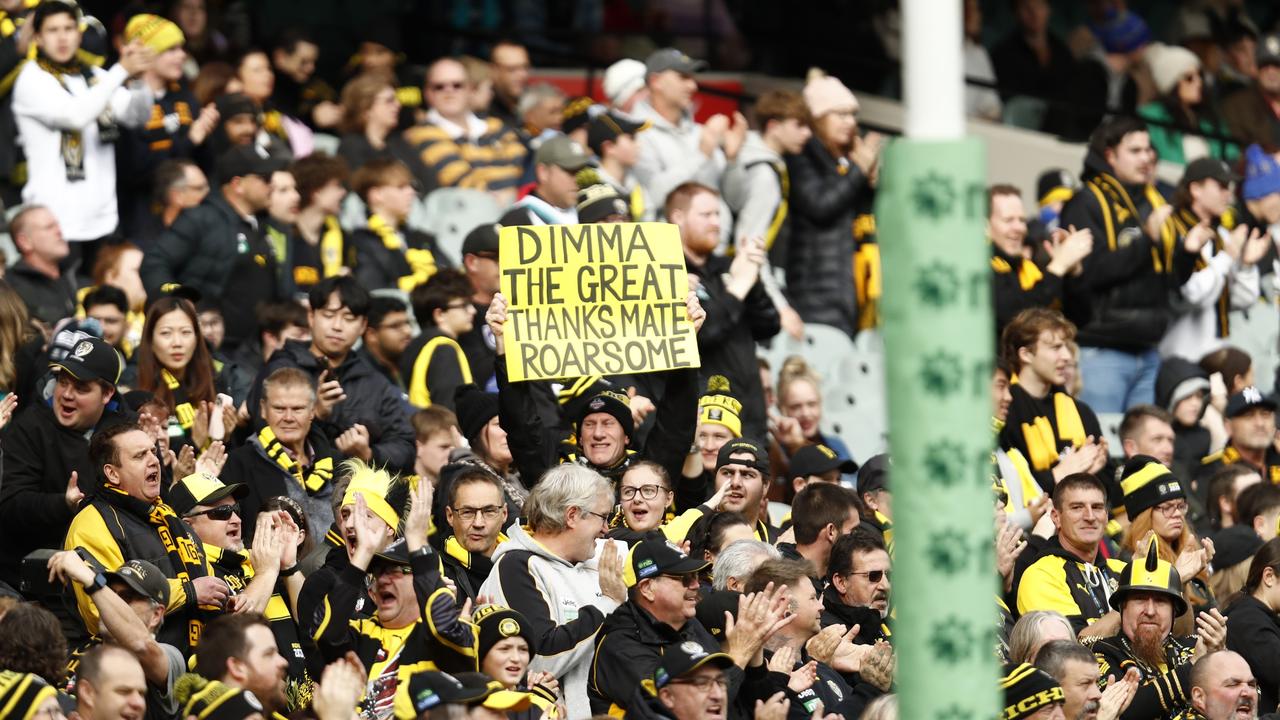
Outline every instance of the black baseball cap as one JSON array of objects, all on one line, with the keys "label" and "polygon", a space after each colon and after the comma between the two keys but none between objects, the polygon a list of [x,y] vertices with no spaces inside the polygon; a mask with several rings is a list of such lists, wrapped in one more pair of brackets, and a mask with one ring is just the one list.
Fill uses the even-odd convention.
[{"label": "black baseball cap", "polygon": [[125,365],[123,357],[112,345],[97,337],[87,336],[77,341],[65,356],[58,360],[50,362],[50,368],[57,372],[66,372],[76,379],[83,382],[100,381],[108,383],[114,387],[119,380]]},{"label": "black baseball cap", "polygon": [[1274,412],[1277,408],[1277,403],[1273,397],[1262,393],[1255,387],[1244,388],[1241,392],[1232,395],[1228,400],[1225,412],[1225,418],[1231,419],[1244,414],[1256,408],[1268,409]]},{"label": "black baseball cap", "polygon": [[693,59],[686,54],[675,48],[664,48],[655,51],[649,55],[645,62],[647,74],[654,74],[668,70],[674,70],[680,73],[689,75],[706,70],[708,66],[705,61]]},{"label": "black baseball cap", "polygon": [[253,175],[268,179],[275,172],[283,169],[288,165],[284,160],[267,156],[263,154],[253,146],[233,146],[227,150],[216,160],[216,175],[220,183],[225,184],[235,178]]},{"label": "black baseball cap", "polygon": [[135,559],[125,563],[118,569],[104,573],[108,583],[118,581],[123,583],[136,593],[162,606],[167,606],[170,598],[170,590],[167,578],[159,568],[148,561]]},{"label": "black baseball cap", "polygon": [[857,478],[857,492],[860,494],[882,490],[889,491],[889,472],[891,468],[891,462],[888,454],[879,454],[867,460],[862,466]]},{"label": "black baseball cap", "polygon": [[654,687],[661,688],[673,681],[706,665],[711,664],[723,670],[734,665],[732,658],[727,654],[706,648],[696,641],[686,640],[663,647],[661,665],[654,671]]},{"label": "black baseball cap", "polygon": [[472,229],[465,237],[461,247],[461,255],[474,254],[478,255],[485,254],[491,254],[496,258],[499,253],[499,232],[502,226],[496,223],[484,223]]},{"label": "black baseball cap", "polygon": [[528,693],[507,690],[501,683],[480,673],[472,672],[461,672],[452,674],[436,671],[423,671],[410,676],[408,684],[408,695],[414,717],[442,704],[482,705],[491,709],[506,711],[527,709],[532,699]]},{"label": "black baseball cap", "polygon": [[256,102],[248,96],[242,93],[231,93],[220,96],[215,102],[215,106],[219,114],[220,119],[225,122],[226,119],[239,115],[247,114],[256,116],[259,108]]},{"label": "black baseball cap", "polygon": [[629,204],[612,186],[605,184],[596,184],[579,190],[577,197],[577,211],[579,223],[584,224],[603,222],[611,217],[620,216],[622,222],[630,222],[632,218]]},{"label": "black baseball cap", "polygon": [[405,538],[399,538],[387,546],[381,551],[375,553],[374,564],[384,564],[404,566],[410,565],[410,557]]},{"label": "black baseball cap", "polygon": [[690,556],[671,542],[660,532],[651,532],[633,546],[628,553],[624,570],[624,581],[628,587],[634,587],[641,580],[662,575],[678,576],[706,569],[710,564],[703,559]]},{"label": "black baseball cap", "polygon": [[247,485],[241,483],[225,484],[215,476],[201,471],[187,476],[172,486],[169,495],[169,505],[180,516],[187,514],[198,505],[210,505],[230,496],[237,500],[243,499],[249,492]]},{"label": "black baseball cap", "polygon": [[611,111],[602,113],[591,119],[588,125],[587,145],[598,155],[602,153],[603,142],[616,140],[619,136],[627,134],[633,135],[650,127],[651,123],[647,121],[636,121],[616,112]]},{"label": "black baseball cap", "polygon": [[841,460],[835,451],[823,444],[804,445],[794,453],[790,461],[790,478],[807,477],[811,475],[821,475],[837,468],[842,473],[855,473],[858,469],[858,464],[851,460]]},{"label": "black baseball cap", "polygon": [[1204,157],[1193,161],[1187,165],[1180,182],[1180,186],[1186,187],[1195,182],[1200,182],[1207,179],[1214,179],[1224,186],[1240,181],[1240,177],[1233,173],[1225,161],[1211,157]]},{"label": "black baseball cap", "polygon": [[[716,471],[727,465],[734,464],[755,468],[768,477],[770,466],[768,452],[764,445],[748,439],[735,439],[723,445],[717,456]],[[753,457],[750,460],[730,457],[736,454],[749,454]]]},{"label": "black baseball cap", "polygon": [[1259,39],[1256,50],[1256,62],[1259,67],[1267,65],[1280,65],[1280,34],[1269,34]]}]

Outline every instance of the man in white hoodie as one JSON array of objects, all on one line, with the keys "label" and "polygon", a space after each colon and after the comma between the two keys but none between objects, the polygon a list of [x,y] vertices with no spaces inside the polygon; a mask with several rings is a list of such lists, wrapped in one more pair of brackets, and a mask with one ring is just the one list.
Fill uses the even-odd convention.
[{"label": "man in white hoodie", "polygon": [[113,234],[118,226],[114,143],[119,134],[119,125],[138,127],[148,120],[153,99],[152,91],[140,81],[127,88],[124,84],[150,67],[154,53],[136,41],[122,48],[119,63],[106,71],[83,62],[79,54],[82,35],[79,25],[79,11],[75,6],[56,0],[48,0],[37,7],[31,17],[38,54],[21,69],[13,89],[13,107],[20,139],[28,161],[28,180],[23,190],[23,203],[44,205],[54,213],[76,257],[84,257],[85,243]]},{"label": "man in white hoodie", "polygon": [[512,526],[508,541],[499,546],[493,557],[494,567],[478,594],[520,612],[528,621],[536,644],[529,670],[549,672],[559,679],[570,718],[591,716],[587,685],[596,636],[606,617],[626,600],[627,592],[623,577],[623,552],[614,541],[604,540],[614,503],[613,487],[601,474],[580,465],[563,464],[549,470],[538,483],[522,507],[529,526]]}]

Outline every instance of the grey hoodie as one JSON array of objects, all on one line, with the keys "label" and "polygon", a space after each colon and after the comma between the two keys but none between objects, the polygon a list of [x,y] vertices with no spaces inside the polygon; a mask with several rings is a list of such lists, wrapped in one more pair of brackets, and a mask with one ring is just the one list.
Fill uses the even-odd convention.
[{"label": "grey hoodie", "polygon": [[632,115],[640,121],[649,121],[652,127],[635,135],[640,154],[632,172],[655,206],[647,211],[645,219],[653,219],[669,193],[683,182],[696,181],[716,189],[726,165],[725,155],[717,148],[709,158],[698,149],[703,127],[694,121],[691,113],[685,114],[675,126],[664,118],[645,101],[640,101],[634,108]]},{"label": "grey hoodie", "polygon": [[[585,562],[573,564],[555,555],[533,538],[524,527],[515,524],[508,534],[508,540],[497,548],[492,558],[494,567],[477,594],[491,596],[494,602],[517,610],[528,620],[536,645],[529,671],[548,671],[558,678],[570,719],[591,716],[587,690],[589,673],[596,635],[606,616],[618,607],[617,603],[602,594],[599,587],[598,561],[601,548],[607,540],[597,540],[595,557]],[[626,553],[627,547],[619,542],[621,552]]]}]

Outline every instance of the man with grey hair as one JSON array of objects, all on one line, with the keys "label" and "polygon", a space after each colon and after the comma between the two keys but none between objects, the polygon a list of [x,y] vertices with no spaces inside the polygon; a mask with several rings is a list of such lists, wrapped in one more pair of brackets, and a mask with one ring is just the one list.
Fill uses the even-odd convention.
[{"label": "man with grey hair", "polygon": [[1067,720],[1115,720],[1129,705],[1138,686],[1139,670],[1131,667],[1121,682],[1110,683],[1105,693],[1098,688],[1098,662],[1093,652],[1073,639],[1051,640],[1040,649],[1035,664],[1041,670],[1053,677],[1063,689],[1064,696],[1063,713]]},{"label": "man with grey hair", "polygon": [[521,613],[527,619],[537,653],[530,665],[531,672],[546,671],[560,679],[570,717],[591,716],[587,685],[595,638],[606,617],[628,598],[622,572],[624,547],[604,539],[614,502],[613,490],[608,480],[594,470],[575,464],[563,464],[546,471],[522,507],[528,526],[513,525],[508,541],[499,546],[492,557],[494,568],[477,593]]},{"label": "man with grey hair", "polygon": [[521,95],[515,108],[520,121],[522,137],[533,150],[546,138],[560,132],[567,99],[564,93],[553,85],[545,83],[530,85]]},{"label": "man with grey hair", "polygon": [[741,592],[750,576],[766,560],[782,558],[779,550],[774,546],[762,541],[751,539],[742,539],[733,542],[726,546],[717,557],[712,569],[712,584],[715,591]]},{"label": "man with grey hair", "polygon": [[1068,620],[1060,612],[1048,610],[1036,610],[1022,615],[1011,631],[1009,639],[1010,662],[1035,664],[1040,650],[1048,643],[1055,640],[1075,640],[1076,636]]}]

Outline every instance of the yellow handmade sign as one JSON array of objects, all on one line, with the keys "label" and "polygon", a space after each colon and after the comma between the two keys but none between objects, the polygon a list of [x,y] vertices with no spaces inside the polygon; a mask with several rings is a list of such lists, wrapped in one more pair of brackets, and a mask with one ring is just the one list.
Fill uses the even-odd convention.
[{"label": "yellow handmade sign", "polygon": [[510,381],[638,373],[700,366],[695,330],[687,315],[685,301],[689,288],[678,227],[664,222],[535,226],[507,226],[500,230],[501,290],[508,302],[508,317],[503,331]]}]

